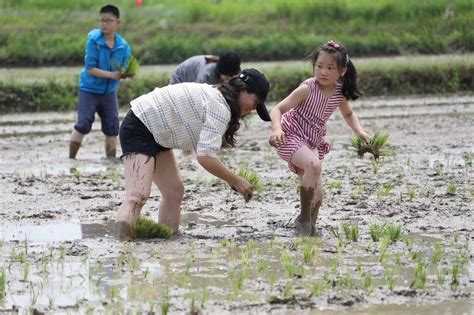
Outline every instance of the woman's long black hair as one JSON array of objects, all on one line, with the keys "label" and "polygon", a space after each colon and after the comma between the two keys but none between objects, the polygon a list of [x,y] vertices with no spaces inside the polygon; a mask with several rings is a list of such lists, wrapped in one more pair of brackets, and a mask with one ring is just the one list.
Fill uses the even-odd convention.
[{"label": "woman's long black hair", "polygon": [[231,119],[229,123],[228,127],[224,135],[224,138],[227,143],[228,144],[233,147],[236,142],[234,135],[240,127],[241,110],[239,104],[240,92],[243,91],[248,90],[248,86],[236,75],[227,82],[222,83],[217,86],[218,89],[222,94],[226,100],[230,108],[231,112]]},{"label": "woman's long black hair", "polygon": [[312,63],[314,68],[316,62],[321,51],[334,55],[339,69],[346,68],[346,72],[342,79],[343,82],[342,93],[346,98],[354,100],[363,94],[359,89],[357,81],[358,77],[357,72],[355,67],[350,59],[346,49],[342,44],[335,42],[331,40],[326,43],[321,47],[315,50],[310,56]]}]

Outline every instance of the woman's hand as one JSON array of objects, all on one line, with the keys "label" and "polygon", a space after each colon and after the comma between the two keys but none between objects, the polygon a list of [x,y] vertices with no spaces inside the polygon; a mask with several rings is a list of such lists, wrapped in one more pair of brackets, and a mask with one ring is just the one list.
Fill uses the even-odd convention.
[{"label": "woman's hand", "polygon": [[237,176],[237,178],[235,182],[231,183],[229,183],[232,188],[241,194],[242,194],[246,202],[247,202],[251,199],[252,195],[252,187],[250,183],[245,179],[241,177]]},{"label": "woman's hand", "polygon": [[357,135],[361,138],[367,142],[370,140],[370,135],[363,130]]},{"label": "woman's hand", "polygon": [[269,144],[274,147],[278,147],[284,143],[285,139],[285,135],[283,131],[279,130],[280,131],[274,131],[270,137],[269,140]]}]

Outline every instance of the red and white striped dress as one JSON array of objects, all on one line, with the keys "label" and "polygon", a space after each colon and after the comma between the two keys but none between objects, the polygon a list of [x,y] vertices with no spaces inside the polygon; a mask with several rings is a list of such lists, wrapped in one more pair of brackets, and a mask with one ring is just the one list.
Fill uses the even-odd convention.
[{"label": "red and white striped dress", "polygon": [[310,92],[308,98],[284,114],[281,121],[282,129],[285,134],[285,143],[281,145],[277,148],[278,155],[287,162],[290,170],[296,173],[295,166],[291,163],[291,159],[294,153],[304,145],[305,145],[317,155],[321,161],[330,150],[330,144],[325,140],[326,128],[325,124],[333,112],[337,109],[344,99],[342,92],[342,85],[337,82],[334,94],[328,98],[320,91],[315,78],[306,79],[302,84],[308,85]]}]

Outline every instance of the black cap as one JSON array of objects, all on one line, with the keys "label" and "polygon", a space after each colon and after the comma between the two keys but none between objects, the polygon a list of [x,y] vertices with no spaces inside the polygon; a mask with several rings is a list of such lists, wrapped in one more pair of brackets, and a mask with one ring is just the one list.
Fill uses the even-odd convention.
[{"label": "black cap", "polygon": [[219,59],[216,65],[216,69],[219,75],[222,75],[233,76],[240,72],[240,68],[241,60],[240,56],[237,52],[233,51],[229,51],[220,54]]},{"label": "black cap", "polygon": [[263,74],[256,69],[252,68],[248,69],[244,69],[239,75],[239,78],[249,87],[249,91],[255,93],[259,99],[259,103],[256,110],[261,119],[265,121],[271,121],[271,119],[267,109],[264,103],[270,88],[270,84]]}]

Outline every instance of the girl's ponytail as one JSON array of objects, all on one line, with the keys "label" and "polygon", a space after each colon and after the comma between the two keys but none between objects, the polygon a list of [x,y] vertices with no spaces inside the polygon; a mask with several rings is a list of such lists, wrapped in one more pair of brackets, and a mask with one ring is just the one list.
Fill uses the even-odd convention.
[{"label": "girl's ponytail", "polygon": [[347,60],[346,68],[346,72],[342,79],[343,81],[342,94],[348,99],[356,100],[357,98],[363,94],[359,89],[358,87],[357,78],[358,80],[357,72],[355,67],[350,59]]}]

